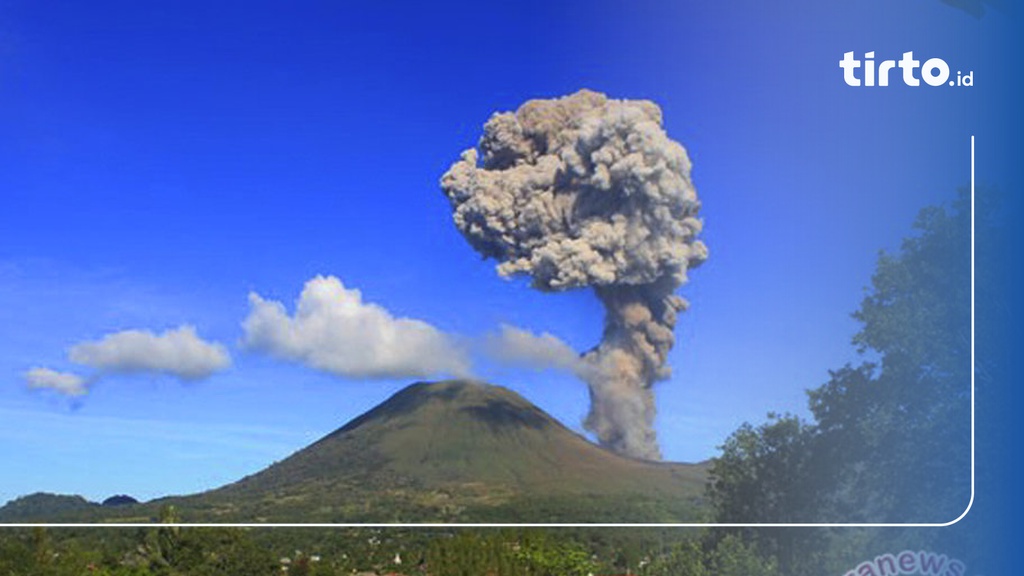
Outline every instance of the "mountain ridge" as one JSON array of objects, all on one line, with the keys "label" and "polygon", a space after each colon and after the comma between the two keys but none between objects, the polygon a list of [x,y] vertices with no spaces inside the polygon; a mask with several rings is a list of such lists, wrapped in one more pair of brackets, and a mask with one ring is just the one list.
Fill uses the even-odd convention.
[{"label": "mountain ridge", "polygon": [[619,456],[585,439],[512,390],[475,380],[412,383],[380,404],[290,456],[235,482],[199,494],[162,498],[143,504],[77,512],[106,519],[156,517],[160,506],[175,505],[186,521],[255,522],[643,522],[692,521],[700,516],[707,465],[647,461]]}]

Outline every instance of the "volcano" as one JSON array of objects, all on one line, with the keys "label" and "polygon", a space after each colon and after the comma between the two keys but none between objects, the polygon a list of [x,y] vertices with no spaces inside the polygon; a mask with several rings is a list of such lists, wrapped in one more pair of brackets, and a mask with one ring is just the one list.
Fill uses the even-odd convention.
[{"label": "volcano", "polygon": [[374,408],[307,447],[257,473],[220,488],[194,495],[164,498],[144,504],[102,509],[103,520],[140,520],[156,516],[160,507],[174,505],[185,522],[330,522],[334,523],[469,522],[517,523],[524,522],[673,522],[698,520],[707,473],[707,465],[643,461],[621,456],[589,442],[513,391],[503,387],[466,380],[412,384]]}]

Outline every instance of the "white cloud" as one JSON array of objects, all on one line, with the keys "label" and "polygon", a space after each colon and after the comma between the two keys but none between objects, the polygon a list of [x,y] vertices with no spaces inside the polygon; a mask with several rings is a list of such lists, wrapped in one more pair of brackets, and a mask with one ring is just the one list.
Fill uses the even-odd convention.
[{"label": "white cloud", "polygon": [[551,369],[567,371],[578,375],[587,369],[587,365],[573,348],[555,336],[546,332],[538,335],[523,329],[503,324],[498,333],[489,334],[484,343],[484,350],[486,354],[504,363],[523,366],[538,370]]},{"label": "white cloud", "polygon": [[42,367],[38,367],[25,372],[24,378],[30,388],[39,389],[52,389],[62,394],[70,396],[80,396],[86,394],[87,390],[85,379],[73,373],[61,372]]},{"label": "white cloud", "polygon": [[469,374],[469,362],[464,351],[451,337],[423,321],[407,318],[396,318],[380,305],[363,302],[360,290],[346,288],[338,278],[318,276],[306,283],[296,305],[294,316],[290,316],[281,302],[265,299],[255,293],[249,294],[250,313],[243,323],[245,347],[282,359],[299,362],[316,369],[340,376],[354,378],[377,378],[422,377],[440,374],[461,376]]},{"label": "white cloud", "polygon": [[97,341],[78,344],[70,349],[69,358],[72,362],[91,367],[105,374],[157,373],[170,375],[183,380],[196,380],[205,378],[228,367],[231,361],[228,353],[223,345],[204,341],[196,333],[195,328],[186,325],[160,334],[141,330],[128,330],[108,335]]}]

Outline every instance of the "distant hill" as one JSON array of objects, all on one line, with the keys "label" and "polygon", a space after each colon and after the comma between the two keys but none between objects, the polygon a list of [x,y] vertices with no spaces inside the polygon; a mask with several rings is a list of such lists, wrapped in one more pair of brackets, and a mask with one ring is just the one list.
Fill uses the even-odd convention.
[{"label": "distant hill", "polygon": [[103,506],[121,506],[138,504],[140,502],[133,497],[128,495],[119,494],[106,498],[102,503]]},{"label": "distant hill", "polygon": [[[381,404],[292,456],[238,482],[201,494],[163,499],[145,504],[105,508],[99,512],[103,520],[140,520],[157,517],[161,506],[174,504],[184,521],[308,522],[647,522],[698,520],[707,471],[705,465],[651,462],[622,457],[590,443],[517,394],[505,388],[471,381],[462,380],[412,384]],[[0,508],[0,521],[7,516]]]},{"label": "distant hill", "polygon": [[0,521],[12,523],[33,521],[39,519],[58,518],[90,511],[98,507],[96,503],[91,502],[80,496],[63,495],[39,492],[29,495],[23,496],[9,502],[0,509]]}]

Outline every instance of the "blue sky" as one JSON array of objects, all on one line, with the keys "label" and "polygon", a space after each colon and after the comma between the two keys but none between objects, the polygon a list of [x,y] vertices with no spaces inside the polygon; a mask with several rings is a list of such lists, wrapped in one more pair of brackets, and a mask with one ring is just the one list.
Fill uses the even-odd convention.
[{"label": "blue sky", "polygon": [[[541,2],[348,7],[332,3],[211,5],[199,2],[0,2],[0,459],[0,502],[35,490],[81,494],[97,500],[121,492],[145,499],[215,487],[279,460],[386,398],[415,378],[345,379],[242,347],[250,291],[292,307],[308,279],[331,274],[395,316],[414,318],[461,338],[478,339],[503,323],[552,333],[582,351],[600,340],[601,308],[589,291],[541,295],[521,280],[503,281],[459,236],[437,181],[462,150],[474,145],[488,116],[533,98],[562,96],[586,87],[620,98],[651,98],[663,108],[667,134],[688,148],[711,256],[680,291],[693,305],[678,322],[672,379],[657,385],[659,437],[667,459],[705,460],[735,427],[773,410],[806,413],[804,390],[823,383],[831,370],[857,358],[849,341],[857,327],[849,316],[864,295],[879,249],[895,249],[921,207],[949,200],[969,179],[969,135],[979,134],[979,155],[999,121],[992,115],[1000,38],[1010,37],[1003,18],[974,18],[935,0],[825,7],[818,2],[659,3]],[[108,374],[77,398],[27,388],[23,374],[34,367],[82,371],[67,359],[73,346],[132,328],[160,333],[185,325],[226,348],[232,365],[196,382],[158,373]],[[844,85],[838,62],[848,49],[896,59],[905,49],[975,71],[975,87],[856,89]],[[586,387],[569,376],[517,370],[479,360],[474,373],[520,392],[579,432],[587,407]],[[1010,160],[993,152],[991,164]]]}]

